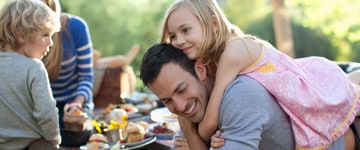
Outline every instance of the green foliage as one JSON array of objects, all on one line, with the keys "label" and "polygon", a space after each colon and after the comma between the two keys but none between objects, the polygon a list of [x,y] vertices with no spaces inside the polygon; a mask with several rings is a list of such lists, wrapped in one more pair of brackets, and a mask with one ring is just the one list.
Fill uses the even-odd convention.
[{"label": "green foliage", "polygon": [[[319,1],[286,0],[286,6],[291,17],[294,46],[296,57],[317,56],[322,56],[332,60],[345,61],[360,61],[360,57],[356,57],[360,55],[360,19],[359,21],[360,10],[356,8],[360,5],[360,1],[354,0],[339,1],[335,0]],[[227,4],[222,6],[230,21],[239,26],[247,33],[250,33],[270,42],[270,43],[275,44],[272,16],[272,9],[271,2],[262,0],[245,0],[240,2],[235,0],[227,0]]]},{"label": "green foliage", "polygon": [[[360,1],[354,0],[339,1],[335,0],[321,1],[311,1],[291,0],[287,1],[287,6],[291,12],[294,23],[317,32],[318,35],[323,37],[323,39],[327,38],[328,42],[321,41],[317,41],[312,47],[317,48],[316,51],[324,51],[320,54],[325,55],[325,50],[331,52],[335,55],[334,60],[349,61],[360,61],[360,57],[356,57],[360,50],[359,44],[360,38],[360,21],[359,19],[360,11],[357,6],[360,6]],[[325,46],[327,45],[332,45],[332,47]],[[313,56],[313,53],[308,54]],[[334,48],[332,49],[326,49],[327,48]],[[321,47],[325,49],[320,49]]]},{"label": "green foliage", "polygon": [[164,12],[171,1],[167,0],[156,1],[150,0],[105,0],[62,0],[63,9],[72,14],[80,16],[88,23],[90,30],[94,47],[101,52],[102,56],[121,55],[125,55],[133,44],[138,44],[142,47],[140,53],[131,64],[137,73],[141,59],[141,57],[147,48],[154,43],[158,41],[158,33]]}]

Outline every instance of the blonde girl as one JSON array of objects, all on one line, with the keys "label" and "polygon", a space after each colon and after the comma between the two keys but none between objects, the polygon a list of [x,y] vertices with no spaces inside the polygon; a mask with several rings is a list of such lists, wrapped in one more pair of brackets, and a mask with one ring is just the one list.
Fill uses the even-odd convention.
[{"label": "blonde girl", "polygon": [[289,115],[295,137],[297,149],[326,149],[329,144],[344,134],[352,123],[359,108],[359,87],[351,83],[351,82],[338,66],[325,58],[317,57],[311,57],[299,59],[293,59],[279,51],[269,43],[247,34],[242,33],[238,28],[230,23],[221,9],[215,0],[178,0],[173,3],[165,14],[161,42],[166,43],[170,43],[181,50],[191,59],[199,59],[205,62],[216,77],[215,85],[209,100],[206,113],[198,128],[199,133],[205,142],[208,142],[211,136],[217,128],[218,120],[219,106],[226,87],[237,75],[245,75],[255,79],[265,87],[275,98],[284,111]]}]

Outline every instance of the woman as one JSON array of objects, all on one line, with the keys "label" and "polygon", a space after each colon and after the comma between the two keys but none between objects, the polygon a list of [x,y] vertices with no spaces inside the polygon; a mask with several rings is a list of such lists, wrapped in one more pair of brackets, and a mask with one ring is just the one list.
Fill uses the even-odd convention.
[{"label": "woman", "polygon": [[53,36],[54,44],[51,48],[51,53],[46,57],[43,60],[47,69],[51,83],[51,87],[59,109],[60,125],[61,130],[64,126],[62,118],[64,114],[63,109],[66,103],[77,103],[80,107],[71,107],[70,111],[75,113],[79,109],[91,116],[94,107],[92,90],[93,86],[93,51],[90,33],[87,25],[85,21],[79,17],[68,14],[61,13],[61,8],[59,0],[41,0],[45,3],[52,9],[60,15],[61,23],[61,31]]}]

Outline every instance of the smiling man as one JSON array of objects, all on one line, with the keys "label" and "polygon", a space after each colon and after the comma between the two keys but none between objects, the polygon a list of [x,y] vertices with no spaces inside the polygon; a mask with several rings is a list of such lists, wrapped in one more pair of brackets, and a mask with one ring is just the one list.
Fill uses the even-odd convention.
[{"label": "smiling man", "polygon": [[[170,111],[180,116],[179,122],[191,149],[208,149],[207,145],[203,143],[197,133],[197,125],[203,118],[206,110],[206,106],[214,83],[214,77],[208,75],[206,66],[199,61],[191,61],[179,50],[169,44],[156,44],[148,49],[143,58],[140,70],[140,77],[143,82],[166,106]],[[246,76],[239,76],[229,84],[223,96],[219,113],[219,125],[218,129],[221,130],[221,137],[225,139],[225,143],[220,149],[266,149],[289,150],[295,148],[294,138],[291,128],[289,119],[271,95],[258,83],[254,80]],[[343,136],[330,145],[329,149],[344,149],[345,145]]]}]

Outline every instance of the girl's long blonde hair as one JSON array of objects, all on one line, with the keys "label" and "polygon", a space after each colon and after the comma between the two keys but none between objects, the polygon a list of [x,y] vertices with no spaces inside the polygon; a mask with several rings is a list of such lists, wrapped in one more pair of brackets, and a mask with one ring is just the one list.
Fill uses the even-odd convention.
[{"label": "girl's long blonde hair", "polygon": [[[169,7],[165,14],[162,25],[163,29],[161,35],[161,43],[171,43],[171,40],[169,36],[169,30],[167,25],[169,17],[173,11],[182,6],[187,6],[190,10],[199,21],[202,26],[204,39],[201,45],[200,49],[201,50],[197,52],[196,57],[202,59],[206,64],[212,62],[215,66],[219,60],[221,55],[224,50],[227,39],[232,34],[239,36],[243,35],[243,33],[238,27],[231,24],[218,4],[215,0],[177,0]],[[218,32],[214,33],[216,27],[214,25],[214,20],[217,25],[217,31]]]},{"label": "girl's long blonde hair", "polygon": [[53,38],[54,43],[50,51],[47,56],[43,58],[43,61],[45,65],[48,72],[50,81],[55,81],[59,74],[61,67],[61,63],[63,58],[64,52],[63,44],[62,39],[62,33],[65,32],[67,36],[71,37],[69,32],[67,28],[66,27],[68,16],[69,15],[63,14],[62,15],[61,6],[59,0],[43,0],[45,4],[46,4],[54,11],[60,16],[61,24],[61,31],[57,33],[54,34],[52,38]]}]

